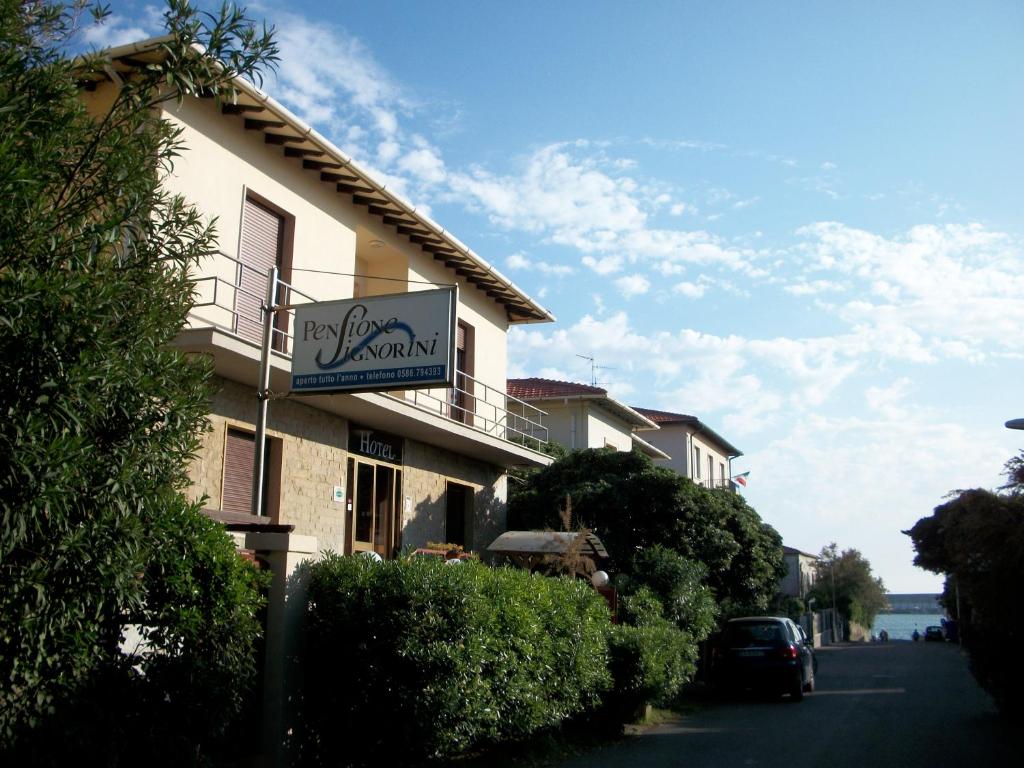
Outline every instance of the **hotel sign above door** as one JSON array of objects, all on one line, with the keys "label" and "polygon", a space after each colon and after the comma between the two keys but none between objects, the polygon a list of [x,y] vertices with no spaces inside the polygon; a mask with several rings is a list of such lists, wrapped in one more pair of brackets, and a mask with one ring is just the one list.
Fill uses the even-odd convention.
[{"label": "hotel sign above door", "polygon": [[317,303],[296,307],[292,375],[292,391],[299,393],[382,391],[453,385],[454,376],[456,287]]},{"label": "hotel sign above door", "polygon": [[350,453],[365,456],[395,464],[401,465],[403,458],[403,438],[398,436],[350,424],[348,447]]}]

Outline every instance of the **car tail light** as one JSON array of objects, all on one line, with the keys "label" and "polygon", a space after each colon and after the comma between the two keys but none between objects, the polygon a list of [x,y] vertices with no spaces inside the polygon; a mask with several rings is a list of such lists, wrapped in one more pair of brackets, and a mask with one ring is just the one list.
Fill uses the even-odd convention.
[{"label": "car tail light", "polygon": [[780,658],[790,660],[799,658],[799,652],[796,646],[792,644],[784,646],[776,651],[777,656]]}]

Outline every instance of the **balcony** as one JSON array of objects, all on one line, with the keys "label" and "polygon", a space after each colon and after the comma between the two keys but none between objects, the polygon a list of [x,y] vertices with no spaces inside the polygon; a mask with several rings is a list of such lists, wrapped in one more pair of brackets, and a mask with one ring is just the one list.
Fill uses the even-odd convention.
[{"label": "balcony", "polygon": [[[400,414],[411,409],[422,414],[426,424],[445,424],[447,432],[458,434],[468,430],[526,452],[533,463],[539,458],[535,451],[548,442],[548,430],[543,421],[545,412],[465,373],[458,372],[455,387],[415,390],[387,393],[360,393],[339,397],[335,395],[302,396],[309,403],[363,422],[374,415],[373,406],[380,410],[378,428],[397,428]],[[235,380],[256,382],[262,335],[262,306],[266,299],[267,276],[222,251],[202,264],[201,274],[194,279],[196,298],[179,346],[199,352],[213,353],[217,371]],[[279,311],[272,333],[272,389],[288,390],[294,318],[294,309]],[[277,289],[278,303],[289,307],[317,301],[314,297],[279,279]],[[402,432],[422,439],[424,431],[413,429],[406,423]],[[345,401],[361,401],[362,407],[345,406]],[[383,411],[392,412],[390,420]]]},{"label": "balcony", "polygon": [[731,479],[720,479],[710,480],[699,478],[694,478],[693,482],[698,485],[710,489],[728,490],[732,492],[737,492],[737,484]]}]

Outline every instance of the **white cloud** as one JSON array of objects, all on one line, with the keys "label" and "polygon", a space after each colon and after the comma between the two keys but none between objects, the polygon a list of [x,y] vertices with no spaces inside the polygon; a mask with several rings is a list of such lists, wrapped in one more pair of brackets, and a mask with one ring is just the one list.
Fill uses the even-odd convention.
[{"label": "white cloud", "polygon": [[412,151],[403,156],[398,163],[398,168],[402,171],[409,173],[426,184],[438,184],[444,182],[447,176],[443,160],[435,150],[428,148],[421,148]]},{"label": "white cloud", "polygon": [[617,256],[607,256],[600,259],[596,259],[590,256],[583,256],[582,263],[599,275],[605,275],[612,274],[620,270],[623,265],[623,261],[621,257]]},{"label": "white cloud", "polygon": [[452,177],[451,189],[469,202],[482,207],[494,223],[507,228],[536,232],[548,231],[554,242],[573,246],[585,251],[602,250],[601,244],[614,238],[615,233],[643,228],[647,217],[634,195],[637,184],[627,177],[608,175],[594,158],[573,154],[577,146],[561,143],[544,147],[529,156],[520,176],[499,176],[479,168]]},{"label": "white cloud", "polygon": [[399,155],[401,151],[401,145],[396,141],[389,139],[378,144],[377,151],[377,158],[381,163],[386,165],[394,161]]},{"label": "white cloud", "polygon": [[783,286],[783,290],[795,296],[804,296],[815,295],[823,292],[840,291],[844,289],[844,285],[840,282],[825,280],[818,280],[810,281],[800,280],[798,282]]},{"label": "white cloud", "polygon": [[890,238],[830,221],[800,228],[797,233],[807,239],[803,247],[811,262],[811,271],[831,273],[864,286],[863,296],[836,307],[836,314],[862,336],[886,342],[891,354],[911,360],[930,361],[950,354],[977,360],[987,355],[1020,351],[1020,329],[1024,323],[1024,246],[1009,235],[989,230],[978,224],[914,227],[903,235]]},{"label": "white cloud", "polygon": [[624,297],[628,299],[648,292],[650,288],[650,283],[644,276],[637,274],[627,276],[623,276],[615,281],[617,286]]},{"label": "white cloud", "polygon": [[532,263],[524,256],[520,253],[515,253],[506,258],[506,265],[509,269],[516,270],[522,270],[529,269]]},{"label": "white cloud", "polygon": [[152,12],[147,12],[142,19],[137,18],[127,19],[117,14],[111,14],[101,23],[86,23],[81,30],[81,40],[86,46],[97,49],[109,48],[143,40],[161,33],[163,29],[159,15],[155,16]]},{"label": "white cloud", "polygon": [[[391,144],[400,138],[399,115],[411,108],[411,104],[391,77],[378,65],[369,49],[358,39],[319,20],[314,22],[296,14],[280,11],[275,13],[276,38],[281,54],[272,90],[279,99],[290,106],[303,118],[325,132],[347,131],[348,141],[360,141],[371,131],[384,147],[384,163],[398,156]],[[371,154],[364,146],[358,145],[345,150],[368,158]],[[356,123],[360,129],[354,134],[349,128]]]},{"label": "white cloud", "polygon": [[706,293],[706,285],[684,281],[675,284],[672,288],[673,293],[679,294],[689,298],[700,298]]},{"label": "white cloud", "polygon": [[561,277],[569,275],[576,271],[569,265],[551,264],[547,262],[530,260],[523,253],[516,253],[509,256],[506,260],[506,264],[510,269],[535,271],[547,275]]},{"label": "white cloud", "polygon": [[887,419],[901,419],[906,418],[907,412],[902,403],[914,389],[912,382],[907,377],[901,377],[888,387],[869,386],[865,393],[865,397],[870,409]]},{"label": "white cloud", "polygon": [[672,410],[689,409],[705,413],[720,413],[724,424],[745,434],[767,428],[782,407],[800,409],[825,402],[859,367],[858,359],[865,349],[847,338],[791,339],[747,339],[740,336],[718,336],[691,329],[667,330],[644,335],[633,329],[626,314],[620,311],[599,320],[587,314],[573,326],[550,331],[513,329],[509,337],[509,354],[530,360],[535,367],[554,364],[573,349],[586,349],[614,356],[623,380],[648,380],[651,386],[663,390],[662,401],[651,405]]}]

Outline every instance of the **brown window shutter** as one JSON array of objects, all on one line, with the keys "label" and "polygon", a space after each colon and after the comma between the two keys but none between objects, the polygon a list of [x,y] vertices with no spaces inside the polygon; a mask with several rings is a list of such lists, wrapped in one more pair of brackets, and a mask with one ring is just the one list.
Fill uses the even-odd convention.
[{"label": "brown window shutter", "polygon": [[224,478],[222,494],[222,511],[251,515],[252,497],[252,485],[255,435],[239,430],[228,428],[224,459]]},{"label": "brown window shutter", "polygon": [[462,351],[466,350],[466,327],[461,322],[457,326],[456,349]]},{"label": "brown window shutter", "polygon": [[236,311],[238,315],[237,332],[245,338],[258,342],[262,339],[261,306],[267,290],[266,273],[270,267],[281,264],[283,229],[283,217],[254,201],[245,199],[239,259],[246,267],[241,268],[240,287],[236,300]]}]

